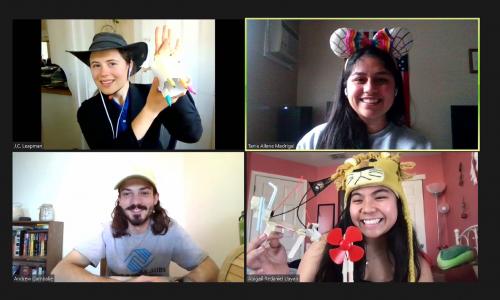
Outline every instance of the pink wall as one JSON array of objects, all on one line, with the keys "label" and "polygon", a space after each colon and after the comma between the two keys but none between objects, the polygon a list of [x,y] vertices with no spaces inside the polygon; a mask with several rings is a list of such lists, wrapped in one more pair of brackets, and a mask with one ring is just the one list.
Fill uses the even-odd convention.
[{"label": "pink wall", "polygon": [[[423,182],[424,212],[425,218],[427,254],[432,258],[434,263],[437,256],[439,244],[438,240],[437,223],[436,197],[427,191],[426,186],[432,183],[444,181],[442,163],[442,153],[437,153],[434,155],[422,155],[406,156],[401,153],[401,161],[412,161],[417,165],[410,172],[416,175],[422,174],[426,177]],[[441,228],[442,244],[446,244],[448,239],[445,232]],[[446,200],[446,193],[440,196],[440,200]],[[444,224],[443,219],[440,224]]]},{"label": "pink wall", "polygon": [[[336,212],[335,216],[338,221],[338,192],[334,183],[331,183],[325,190],[312,200],[307,203],[307,210],[308,222],[317,222],[317,210],[319,204],[330,204],[334,203]],[[330,177],[336,171],[337,165],[333,166],[320,168],[316,167],[316,176],[315,180],[325,179],[323,178]]]},{"label": "pink wall", "polygon": [[[471,225],[478,224],[478,186],[473,186],[469,178],[471,152],[442,152],[435,155],[419,156],[409,156],[407,160],[416,162],[416,167],[413,169],[415,174],[425,174],[426,178],[424,181],[424,206],[426,230],[426,238],[428,255],[432,256],[434,263],[438,252],[437,219],[436,200],[434,196],[426,190],[425,186],[431,183],[438,182],[443,182],[447,185],[444,192],[440,197],[440,202],[447,202],[450,207],[450,211],[447,215],[440,214],[442,229],[442,244],[450,246],[455,244],[453,229],[458,228],[462,230]],[[467,208],[468,218],[463,220],[460,216],[461,212],[461,205],[462,195],[465,199]],[[460,161],[462,162],[463,186],[458,186],[459,178],[459,172],[458,170]],[[401,155],[403,159],[405,155]]]},{"label": "pink wall", "polygon": [[[442,219],[442,244],[454,245],[454,238],[453,229],[458,228],[462,230],[469,226],[478,222],[478,186],[473,186],[469,179],[470,163],[470,152],[436,152],[435,154],[425,155],[413,155],[409,156],[401,153],[402,161],[412,161],[416,163],[416,167],[410,171],[414,174],[424,174],[426,178],[423,182],[424,210],[425,218],[427,251],[435,263],[438,250],[436,207],[436,201],[433,195],[426,190],[426,185],[436,182],[444,182],[447,188],[439,200],[449,202],[451,212]],[[251,170],[265,172],[293,177],[298,177],[302,176],[307,180],[313,181],[327,177],[335,172],[337,165],[322,167],[317,167],[265,156],[254,153],[247,153],[247,171],[246,186],[249,187]],[[317,222],[317,204],[335,203],[338,219],[338,194],[334,183],[316,198],[306,204],[308,222]],[[460,219],[462,196],[465,197],[468,219]],[[464,186],[459,187],[458,182],[458,163],[462,161]]]},{"label": "pink wall", "polygon": [[[451,152],[443,154],[443,169],[448,170],[445,174],[445,181],[447,188],[445,192],[446,198],[450,207],[450,212],[446,215],[447,223],[447,232],[450,245],[455,245],[453,229],[457,228],[461,231],[465,229],[469,226],[478,224],[478,185],[474,185],[470,179],[471,157],[471,152]],[[459,186],[459,166],[460,162],[462,163],[463,185]],[[461,218],[462,210],[462,199],[464,199],[466,206],[465,211],[468,215],[466,219]]]}]

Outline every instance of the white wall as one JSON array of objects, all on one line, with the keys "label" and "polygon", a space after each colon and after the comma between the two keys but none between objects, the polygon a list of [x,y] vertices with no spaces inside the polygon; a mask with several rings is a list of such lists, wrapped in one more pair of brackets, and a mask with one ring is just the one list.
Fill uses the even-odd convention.
[{"label": "white wall", "polygon": [[[149,66],[154,54],[154,26],[167,24],[176,37],[180,37],[182,44],[182,59],[185,64],[187,73],[192,79],[192,84],[197,93],[193,96],[202,120],[204,131],[200,141],[194,144],[177,143],[177,149],[214,149],[215,143],[214,139],[215,95],[215,20],[118,20],[118,24],[113,23],[112,20],[47,20],[47,30],[50,41],[50,51],[53,63],[60,65],[66,73],[69,87],[72,93],[76,108],[73,113],[76,117],[76,110],[83,101],[91,97],[96,90],[89,68],[65,50],[87,50],[91,43],[94,35],[102,29],[104,25],[112,25],[118,34],[122,34],[128,43],[143,41],[148,43],[149,51],[148,59],[144,66]],[[151,83],[153,78],[152,72],[140,72],[132,78],[132,82],[143,83]],[[82,149],[89,149],[79,131],[70,133],[80,136]],[[48,149],[68,149],[64,142]],[[61,131],[52,131],[50,135],[58,135]],[[54,110],[48,107],[47,111]],[[54,103],[44,105],[56,105]]]},{"label": "white wall", "polygon": [[247,30],[247,40],[246,44],[247,58],[246,67],[247,65],[247,142],[257,144],[268,142],[275,142],[277,138],[276,124],[277,120],[278,107],[285,105],[295,105],[297,96],[297,68],[291,70],[263,56],[264,50],[264,46],[265,20],[249,20],[246,22]]},{"label": "white wall", "polygon": [[[103,225],[111,221],[111,214],[118,194],[113,188],[118,181],[129,174],[138,166],[146,167],[154,172],[162,206],[167,210],[168,214],[179,222],[193,238],[213,259],[220,266],[228,254],[239,245],[238,218],[243,208],[243,153],[209,153],[205,152],[185,153],[96,153],[76,152],[72,153],[56,152],[14,152],[13,157],[13,202],[20,202],[31,220],[38,220],[38,207],[44,203],[54,204],[55,220],[64,222],[64,232],[63,255],[68,254],[74,246],[92,237]],[[183,274],[183,270],[173,267],[172,276]],[[89,271],[98,274],[99,268],[87,267]]]},{"label": "white wall", "polygon": [[443,20],[439,21],[417,20],[395,20],[391,21],[349,20],[341,21],[328,20],[324,21],[300,21],[300,38],[297,95],[297,105],[310,105],[314,107],[314,120],[316,125],[325,121],[326,101],[331,101],[335,92],[337,82],[343,67],[343,61],[334,55],[329,46],[329,37],[337,28],[346,27],[357,29],[379,29],[383,27],[394,27],[399,26],[408,28],[414,39],[414,44],[410,52],[410,83],[412,118],[412,126],[432,141],[434,148],[447,149],[452,147],[451,132],[450,105],[478,105],[478,87],[477,74],[469,74],[468,48],[478,48],[478,25],[476,20]]}]

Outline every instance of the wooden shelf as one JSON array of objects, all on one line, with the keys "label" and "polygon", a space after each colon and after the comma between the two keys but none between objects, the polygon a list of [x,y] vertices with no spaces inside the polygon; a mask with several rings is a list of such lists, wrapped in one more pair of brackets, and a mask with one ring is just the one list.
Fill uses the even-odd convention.
[{"label": "wooden shelf", "polygon": [[13,256],[13,260],[16,261],[29,261],[46,262],[47,260],[47,256]]},{"label": "wooden shelf", "polygon": [[28,226],[45,225],[50,225],[51,222],[55,222],[53,221],[13,221],[12,224],[12,226]]},{"label": "wooden shelf", "polygon": [[38,225],[46,225],[48,228],[30,230],[31,229],[25,229],[29,232],[41,232],[47,234],[47,256],[12,256],[12,262],[19,265],[41,265],[45,267],[47,276],[62,258],[62,253],[63,237],[64,223],[57,221],[16,221],[12,222],[12,226],[27,227],[35,227]]}]

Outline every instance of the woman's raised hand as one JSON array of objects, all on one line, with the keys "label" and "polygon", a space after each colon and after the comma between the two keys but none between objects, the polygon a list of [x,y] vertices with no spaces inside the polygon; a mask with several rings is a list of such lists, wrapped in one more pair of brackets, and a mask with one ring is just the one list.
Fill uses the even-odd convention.
[{"label": "woman's raised hand", "polygon": [[171,29],[165,25],[161,28],[157,26],[155,29],[155,59],[157,55],[163,57],[173,56],[177,55],[180,48],[180,40],[181,39],[177,38],[175,43],[175,47],[172,48],[172,36]]}]

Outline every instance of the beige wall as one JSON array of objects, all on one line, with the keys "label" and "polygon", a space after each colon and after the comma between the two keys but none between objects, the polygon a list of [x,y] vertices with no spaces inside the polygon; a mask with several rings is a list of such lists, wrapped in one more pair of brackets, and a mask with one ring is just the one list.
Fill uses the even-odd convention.
[{"label": "beige wall", "polygon": [[247,90],[247,143],[254,143],[275,142],[277,134],[276,126],[277,118],[277,107],[285,105],[295,105],[297,96],[297,69],[291,70],[263,56],[264,46],[265,20],[249,20],[247,23]]},{"label": "beige wall", "polygon": [[408,28],[414,39],[414,45],[410,52],[410,81],[412,120],[412,124],[414,128],[431,140],[434,148],[447,149],[452,148],[451,131],[450,105],[477,105],[478,85],[477,74],[469,74],[468,48],[478,48],[478,25],[476,20],[452,20],[430,21],[425,20],[385,21],[351,20],[341,21],[300,21],[300,38],[297,95],[297,105],[314,106],[314,124],[319,124],[325,121],[326,101],[331,101],[335,92],[337,82],[343,67],[343,62],[333,54],[329,47],[329,38],[332,32],[340,27],[348,27],[356,29],[379,29],[383,27],[394,27],[399,26]]}]

